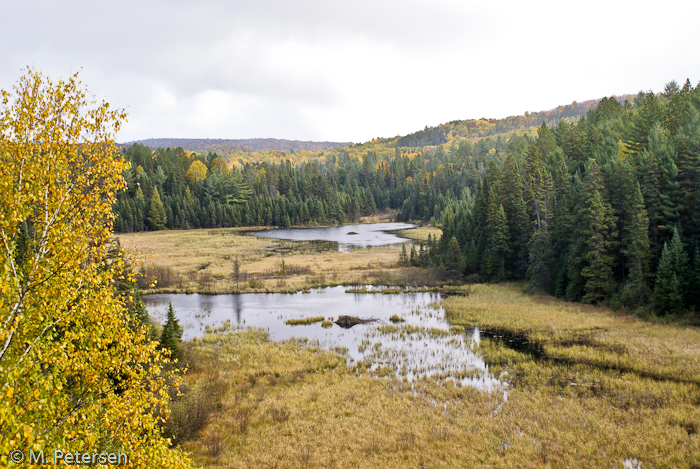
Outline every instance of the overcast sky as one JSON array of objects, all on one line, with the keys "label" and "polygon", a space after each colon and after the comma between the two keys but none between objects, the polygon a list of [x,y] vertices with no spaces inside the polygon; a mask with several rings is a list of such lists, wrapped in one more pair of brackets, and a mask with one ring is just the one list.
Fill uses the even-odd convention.
[{"label": "overcast sky", "polygon": [[363,142],[379,136],[390,138],[456,119],[517,115],[593,98],[648,90],[659,91],[672,79],[682,84],[688,77],[694,86],[700,81],[700,59],[696,51],[700,1],[631,2],[601,1],[574,2],[405,0],[393,1],[271,0],[267,1],[181,0],[100,2],[92,1],[0,0],[4,19],[0,32],[0,89],[10,89],[28,65],[57,79],[78,71],[91,93],[129,112],[128,123],[123,127],[118,141],[169,137],[192,138],[273,138]]}]

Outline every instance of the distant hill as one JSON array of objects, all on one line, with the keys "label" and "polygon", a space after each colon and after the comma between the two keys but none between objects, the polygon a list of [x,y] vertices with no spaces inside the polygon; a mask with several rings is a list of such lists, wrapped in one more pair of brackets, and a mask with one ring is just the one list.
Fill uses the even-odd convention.
[{"label": "distant hill", "polygon": [[[266,162],[272,164],[285,160],[294,165],[314,161],[324,162],[328,158],[343,156],[362,158],[371,151],[379,160],[391,158],[399,152],[414,156],[441,145],[446,151],[455,151],[463,141],[473,145],[481,141],[488,141],[486,147],[492,148],[497,138],[509,140],[514,134],[536,136],[539,126],[544,122],[551,128],[563,121],[572,123],[583,117],[602,100],[593,99],[561,106],[549,110],[498,119],[490,118],[455,120],[424,129],[404,136],[378,138],[364,143],[295,141],[278,139],[183,139],[175,138],[149,139],[119,144],[123,148],[127,148],[136,142],[155,149],[180,147],[187,151],[201,153],[215,152],[237,168],[242,168],[245,164]],[[628,101],[633,102],[636,95],[612,96],[620,102]]]},{"label": "distant hill", "polygon": [[200,152],[216,152],[226,155],[239,152],[272,151],[283,151],[287,152],[304,151],[323,151],[338,147],[352,146],[352,142],[315,142],[266,138],[244,139],[196,139],[174,138],[154,138],[129,142],[120,145],[125,148],[137,142],[154,149],[161,148],[173,148],[180,147],[187,151]]},{"label": "distant hill", "polygon": [[[527,112],[520,116],[512,116],[501,119],[489,119],[485,118],[453,121],[433,127],[427,127],[423,130],[398,138],[395,143],[395,147],[420,147],[433,146],[448,143],[454,140],[480,138],[521,131],[539,127],[544,122],[550,127],[556,126],[561,120],[573,121],[586,115],[588,111],[602,99],[594,99],[568,105],[559,106],[551,110],[531,113]],[[624,95],[614,98],[621,102],[626,100],[633,101],[635,95]]]}]

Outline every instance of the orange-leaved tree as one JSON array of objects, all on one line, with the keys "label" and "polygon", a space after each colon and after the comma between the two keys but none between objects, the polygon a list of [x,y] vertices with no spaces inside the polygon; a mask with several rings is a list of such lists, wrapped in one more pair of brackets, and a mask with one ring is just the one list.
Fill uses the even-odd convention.
[{"label": "orange-leaved tree", "polygon": [[132,467],[187,467],[188,461],[179,450],[171,450],[158,425],[167,412],[169,375],[162,371],[165,361],[144,327],[138,325],[127,315],[126,299],[114,289],[128,272],[122,259],[107,255],[112,233],[112,208],[116,192],[125,185],[121,175],[126,167],[114,142],[126,114],[88,96],[76,76],[55,82],[29,69],[10,92],[3,91],[0,113],[0,467],[10,467],[9,452],[17,449],[25,452],[44,450],[46,462],[53,462],[53,450],[127,454]]}]

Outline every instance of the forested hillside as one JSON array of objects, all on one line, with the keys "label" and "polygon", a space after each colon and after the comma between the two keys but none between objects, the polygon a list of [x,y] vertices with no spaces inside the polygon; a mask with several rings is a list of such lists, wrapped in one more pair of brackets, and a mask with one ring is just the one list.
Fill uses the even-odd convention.
[{"label": "forested hillside", "polygon": [[700,256],[697,243],[700,235],[700,196],[697,189],[700,166],[700,89],[687,82],[682,88],[672,81],[661,94],[640,93],[633,104],[621,105],[617,100],[605,99],[576,124],[561,124],[554,128],[540,127],[537,138],[526,146],[510,144],[503,157],[489,159],[471,192],[463,199],[450,203],[442,218],[443,229],[440,250],[448,267],[456,277],[464,274],[486,279],[525,278],[531,286],[569,299],[591,303],[610,301],[630,307],[645,305],[651,300],[657,313],[678,312],[689,306],[700,306]]},{"label": "forested hillside", "polygon": [[188,151],[203,152],[216,152],[224,156],[244,152],[267,151],[283,151],[287,152],[304,151],[321,151],[351,145],[351,142],[315,142],[266,138],[244,139],[198,139],[176,138],[153,138],[132,142],[123,146],[128,148],[131,144],[138,143],[154,149],[161,148],[180,147]]},{"label": "forested hillside", "polygon": [[[545,113],[495,121],[457,121],[400,138],[375,140],[366,144],[328,151],[302,162],[280,152],[276,163],[247,161],[230,164],[215,153],[190,153],[180,148],[152,150],[136,144],[124,152],[132,167],[124,174],[130,184],[117,201],[117,231],[127,231],[256,225],[285,226],[352,221],[379,208],[396,208],[398,220],[432,220],[443,227],[444,236],[412,263],[438,265],[454,276],[482,280],[525,279],[533,288],[578,301],[596,303],[612,301],[632,307],[653,303],[658,312],[675,311],[698,304],[700,287],[700,255],[696,246],[700,231],[700,199],[697,194],[700,142],[700,90],[687,82],[681,87],[672,81],[662,93],[642,92],[632,102],[607,97],[597,104],[573,105]],[[535,119],[540,120],[539,127],[527,127]],[[584,119],[575,116],[587,108]]]}]

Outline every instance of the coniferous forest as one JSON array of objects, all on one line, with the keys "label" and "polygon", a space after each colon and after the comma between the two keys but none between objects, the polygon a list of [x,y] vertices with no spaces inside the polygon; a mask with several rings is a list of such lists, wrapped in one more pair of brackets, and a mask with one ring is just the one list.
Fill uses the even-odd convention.
[{"label": "coniferous forest", "polygon": [[661,93],[642,92],[630,99],[605,98],[580,115],[558,111],[556,119],[543,119],[537,128],[502,124],[503,133],[498,133],[499,121],[489,122],[493,131],[484,136],[458,135],[465,121],[457,121],[396,139],[382,139],[363,145],[323,151],[301,162],[281,151],[277,160],[235,162],[213,153],[192,153],[179,148],[157,149],[135,144],[123,152],[131,167],[123,174],[129,185],[117,198],[115,229],[120,232],[151,230],[274,225],[283,227],[351,222],[380,209],[395,209],[397,220],[430,222],[443,228],[442,238],[428,241],[411,259],[412,264],[439,268],[451,277],[473,281],[524,280],[532,290],[544,291],[569,300],[631,308],[651,308],[659,315],[700,309],[700,196],[698,192],[700,169],[700,86],[670,82]]}]

